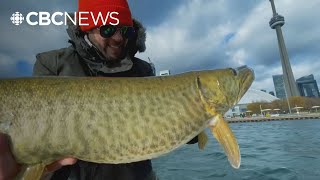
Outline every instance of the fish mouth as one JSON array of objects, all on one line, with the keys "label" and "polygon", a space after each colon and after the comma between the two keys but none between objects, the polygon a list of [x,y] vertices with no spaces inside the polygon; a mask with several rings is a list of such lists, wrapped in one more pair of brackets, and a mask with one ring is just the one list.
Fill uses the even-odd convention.
[{"label": "fish mouth", "polygon": [[239,77],[243,83],[249,84],[253,81],[255,77],[253,69],[245,65],[234,69],[235,72],[238,77],[239,75]]},{"label": "fish mouth", "polygon": [[237,99],[239,101],[247,91],[251,85],[255,78],[255,77],[253,69],[245,65],[237,68],[233,69],[234,73],[239,79],[239,84],[240,86]]}]

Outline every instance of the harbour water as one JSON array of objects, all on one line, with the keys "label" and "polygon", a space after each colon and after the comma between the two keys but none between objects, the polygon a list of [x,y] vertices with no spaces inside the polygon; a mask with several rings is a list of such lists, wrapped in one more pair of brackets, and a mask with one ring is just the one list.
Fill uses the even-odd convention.
[{"label": "harbour water", "polygon": [[234,123],[230,125],[238,141],[242,157],[240,169],[233,169],[230,165],[221,147],[211,134],[209,130],[207,130],[209,141],[204,151],[198,149],[197,145],[186,145],[166,155],[153,160],[154,169],[161,180],[217,180],[215,179],[242,180],[248,179],[257,180],[320,180],[320,119],[312,120],[301,120],[279,121],[260,122],[244,123]]}]

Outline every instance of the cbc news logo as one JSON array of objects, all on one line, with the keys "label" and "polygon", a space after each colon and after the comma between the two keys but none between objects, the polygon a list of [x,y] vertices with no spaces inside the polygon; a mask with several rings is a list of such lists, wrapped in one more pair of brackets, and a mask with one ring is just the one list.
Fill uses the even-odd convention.
[{"label": "cbc news logo", "polygon": [[82,12],[74,12],[73,15],[70,14],[66,12],[56,12],[52,13],[46,12],[30,12],[24,17],[22,13],[18,12],[13,13],[10,18],[11,22],[15,25],[17,26],[23,23],[24,19],[28,25],[35,26],[35,25],[44,26],[52,24],[59,26],[60,25],[67,25],[67,21],[69,21],[76,25],[79,23],[79,25],[84,26],[89,25],[89,22],[93,22],[96,26],[100,21],[104,25],[108,23],[111,25],[118,25],[120,21],[119,17],[119,13],[114,11],[105,13],[105,12],[94,13],[92,12],[80,11]]},{"label": "cbc news logo", "polygon": [[19,12],[14,12],[16,13],[13,13],[10,19],[13,24],[16,25],[20,25],[24,20],[24,16]]}]

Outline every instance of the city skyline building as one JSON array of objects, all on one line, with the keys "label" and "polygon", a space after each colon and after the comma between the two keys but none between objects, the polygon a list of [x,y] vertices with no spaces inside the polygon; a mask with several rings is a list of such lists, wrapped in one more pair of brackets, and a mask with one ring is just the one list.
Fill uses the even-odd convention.
[{"label": "city skyline building", "polygon": [[283,79],[284,83],[285,93],[288,97],[295,96],[299,96],[300,94],[297,87],[293,74],[290,63],[283,36],[281,28],[285,23],[284,17],[278,14],[275,7],[274,0],[268,0],[270,1],[273,13],[273,16],[269,22],[269,24],[271,28],[276,30],[277,37],[278,41],[280,56],[282,66],[283,74]]},{"label": "city skyline building", "polygon": [[311,74],[307,76],[304,76],[296,80],[298,88],[300,92],[301,96],[310,97],[320,97],[319,90],[316,80],[314,78],[313,74]]},{"label": "city skyline building", "polygon": [[286,97],[286,93],[284,85],[283,75],[273,75],[273,77],[272,75],[273,79],[275,90],[276,97],[280,99],[285,99]]}]

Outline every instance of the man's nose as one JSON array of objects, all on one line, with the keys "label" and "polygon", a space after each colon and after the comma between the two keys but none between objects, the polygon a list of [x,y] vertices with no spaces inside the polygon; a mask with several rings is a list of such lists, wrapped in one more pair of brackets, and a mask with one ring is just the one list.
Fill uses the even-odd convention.
[{"label": "man's nose", "polygon": [[118,41],[119,42],[124,40],[124,38],[119,30],[117,30],[113,36],[110,38],[114,40],[114,41]]}]

